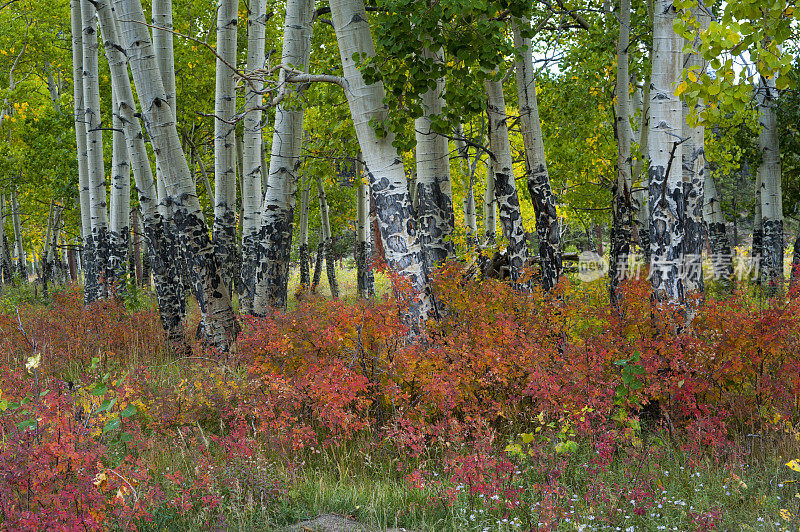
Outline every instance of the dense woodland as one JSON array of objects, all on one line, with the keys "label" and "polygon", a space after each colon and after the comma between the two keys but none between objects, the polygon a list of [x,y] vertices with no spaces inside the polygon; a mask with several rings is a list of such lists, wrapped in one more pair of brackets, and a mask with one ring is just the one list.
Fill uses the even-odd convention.
[{"label": "dense woodland", "polygon": [[285,0],[10,0],[0,3],[0,332],[5,367],[0,372],[0,524],[9,529],[202,528],[270,529],[331,510],[382,528],[401,525],[432,530],[628,530],[798,527],[800,510],[791,489],[800,456],[800,166],[798,26],[789,0],[748,0],[705,4],[700,0],[467,0]]}]

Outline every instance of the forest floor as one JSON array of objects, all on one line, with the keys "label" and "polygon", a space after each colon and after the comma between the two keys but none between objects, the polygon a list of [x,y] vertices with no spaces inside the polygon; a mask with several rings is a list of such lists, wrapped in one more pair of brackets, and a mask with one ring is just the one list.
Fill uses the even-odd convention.
[{"label": "forest floor", "polygon": [[[620,319],[609,310],[604,281],[566,284],[556,299],[540,294],[522,296],[501,283],[464,281],[458,268],[443,272],[435,287],[447,316],[430,327],[428,344],[408,346],[386,276],[377,276],[379,297],[369,304],[355,299],[355,273],[346,267],[338,271],[343,301],[328,301],[325,275],[320,282],[320,296],[293,302],[290,313],[244,321],[237,352],[219,356],[194,343],[194,357],[174,358],[163,345],[157,313],[147,293],[127,298],[127,307],[109,302],[84,308],[79,287],[63,287],[44,302],[27,286],[7,287],[0,305],[0,527],[10,529],[271,530],[304,531],[619,530],[797,530],[800,517],[800,411],[800,309],[794,296],[769,299],[749,285],[723,296],[713,289],[688,333],[669,335],[670,314],[652,321],[645,283],[629,286],[630,307]],[[196,308],[189,315],[190,331],[198,319]]]}]

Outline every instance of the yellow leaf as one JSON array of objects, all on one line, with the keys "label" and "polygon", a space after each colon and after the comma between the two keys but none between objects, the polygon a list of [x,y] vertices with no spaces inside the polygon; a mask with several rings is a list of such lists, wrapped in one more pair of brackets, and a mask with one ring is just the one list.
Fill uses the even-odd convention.
[{"label": "yellow leaf", "polygon": [[791,461],[786,463],[786,466],[793,470],[797,472],[800,472],[800,462],[796,459],[791,460]]},{"label": "yellow leaf", "polygon": [[792,514],[786,509],[780,509],[779,513],[782,518],[787,521],[791,521],[792,519]]}]

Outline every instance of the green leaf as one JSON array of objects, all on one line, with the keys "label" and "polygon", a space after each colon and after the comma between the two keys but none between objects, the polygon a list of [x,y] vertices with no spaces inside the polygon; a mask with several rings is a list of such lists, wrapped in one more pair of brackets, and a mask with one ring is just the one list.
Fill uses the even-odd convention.
[{"label": "green leaf", "polygon": [[121,421],[121,417],[114,417],[108,421],[105,425],[103,429],[103,433],[107,433],[114,430],[118,429],[120,425]]},{"label": "green leaf", "polygon": [[135,406],[133,404],[129,404],[124,410],[120,412],[120,415],[125,418],[129,417],[135,414],[137,410]]},{"label": "green leaf", "polygon": [[108,388],[104,385],[99,385],[94,388],[90,393],[91,395],[101,397],[99,396],[103,396],[108,392]]},{"label": "green leaf", "polygon": [[112,399],[108,399],[104,401],[98,409],[98,412],[102,412],[111,410],[112,409],[117,400],[116,398]]}]

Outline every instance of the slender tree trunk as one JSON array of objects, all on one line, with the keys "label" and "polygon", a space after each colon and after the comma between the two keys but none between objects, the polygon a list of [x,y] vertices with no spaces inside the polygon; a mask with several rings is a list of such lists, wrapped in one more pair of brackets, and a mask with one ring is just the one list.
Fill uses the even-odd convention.
[{"label": "slender tree trunk", "polygon": [[322,239],[321,244],[325,254],[326,271],[333,299],[339,299],[339,288],[335,273],[331,229],[329,214],[329,210],[323,183],[321,177],[317,177],[316,181],[321,219],[321,225]]},{"label": "slender tree trunk", "polygon": [[683,119],[681,103],[674,93],[674,85],[682,70],[682,39],[672,30],[676,12],[670,0],[656,0],[654,14],[653,53],[650,104],[649,171],[648,186],[649,192],[651,253],[651,281],[656,298],[683,303],[685,287],[683,273],[684,247],[683,212],[684,208],[681,165],[683,149],[680,140]]},{"label": "slender tree trunk", "polygon": [[[683,145],[683,165],[684,225],[685,234],[684,247],[684,259],[685,287],[687,292],[702,293],[704,289],[704,283],[702,265],[702,252],[704,240],[704,228],[703,216],[705,175],[707,166],[705,158],[704,145],[705,129],[703,125],[691,126],[687,122],[691,111],[684,99],[683,106],[683,132],[682,137],[686,139]],[[684,62],[686,68],[693,69],[698,76],[706,70],[707,62],[698,54],[687,54]],[[708,27],[709,18],[697,9],[697,15],[703,27]],[[696,111],[703,106],[701,101]]]},{"label": "slender tree trunk", "polygon": [[729,287],[733,277],[733,257],[731,244],[726,229],[726,223],[713,178],[709,176],[705,179],[704,210],[704,217],[708,230],[708,234],[711,251],[711,259],[714,277]]},{"label": "slender tree trunk", "polygon": [[[416,208],[420,239],[427,266],[431,272],[454,253],[451,237],[454,227],[454,218],[448,142],[446,138],[432,130],[432,118],[441,115],[444,107],[445,78],[438,78],[434,88],[430,89],[422,95],[423,115],[415,120],[416,150]],[[443,64],[443,49],[435,52],[425,49],[422,54],[423,59]]]},{"label": "slender tree trunk", "polygon": [[[165,172],[156,160],[156,187],[161,228],[158,232],[160,238],[164,242],[157,245],[176,249],[174,256],[168,261],[159,258],[152,262],[153,278],[157,286],[161,279],[179,278],[180,282],[169,288],[165,295],[169,297],[171,306],[178,302],[181,319],[181,323],[185,322],[185,306],[186,292],[191,290],[191,277],[185,256],[179,244],[178,229],[174,220],[172,208],[167,196],[165,182]],[[152,33],[155,60],[164,85],[165,97],[173,114],[177,115],[176,85],[174,61],[172,0],[152,0],[152,18],[154,26]],[[157,246],[147,245],[148,251],[154,251]],[[146,274],[145,278],[148,285],[150,276]]]},{"label": "slender tree trunk", "polygon": [[321,273],[325,251],[324,240],[322,232],[322,227],[318,234],[318,241],[316,253],[316,257],[313,275],[313,279],[311,285],[311,293],[315,295],[321,278]]},{"label": "slender tree trunk", "polygon": [[[457,138],[455,142],[459,157],[459,163],[461,174],[462,182],[466,191],[463,202],[463,207],[465,222],[467,246],[468,249],[473,249],[477,242],[477,226],[476,205],[474,191],[474,184],[475,166],[470,163],[469,153],[467,145],[461,138]],[[457,137],[463,137],[463,126],[459,123],[458,133]]]},{"label": "slender tree trunk", "polygon": [[412,209],[411,201],[401,158],[393,144],[394,136],[391,132],[379,138],[373,124],[381,122],[386,112],[383,102],[384,88],[381,81],[367,86],[358,68],[359,58],[374,56],[375,52],[363,0],[331,0],[330,6],[342,63],[347,97],[359,142],[368,173],[386,259],[389,266],[406,278],[413,295],[408,307],[407,321],[413,331],[418,329],[426,319],[437,315],[428,280],[428,274]]},{"label": "slender tree trunk", "polygon": [[800,283],[800,230],[799,228],[797,237],[794,244],[794,251],[791,265],[790,282],[790,291],[796,291],[798,286]]},{"label": "slender tree trunk", "polygon": [[[81,0],[71,0],[70,4],[71,12],[71,22],[73,73],[74,119],[76,139],[79,182],[79,192],[81,223],[82,249],[84,260],[88,257],[88,262],[94,265],[93,249],[90,238],[91,232],[90,200],[89,195],[88,159],[83,86],[83,49]],[[84,302],[88,304],[94,301],[96,293],[96,277],[91,267],[87,270],[84,263]]]},{"label": "slender tree trunk", "polygon": [[484,198],[484,246],[489,247],[494,246],[496,242],[496,230],[497,202],[495,196],[495,184],[494,163],[489,156],[486,161],[486,184]]},{"label": "slender tree trunk", "polygon": [[[113,115],[113,140],[110,223],[110,261],[109,268],[116,272],[114,276],[117,282],[117,286],[112,287],[113,295],[119,296],[119,289],[125,287],[118,284],[126,277],[128,262],[128,249],[130,229],[128,224],[130,209],[130,180],[131,170],[125,136],[123,130],[123,121],[116,111]],[[113,110],[119,107],[117,90],[112,83],[112,94]]]},{"label": "slender tree trunk", "polygon": [[[243,161],[241,174],[242,184],[242,258],[239,288],[239,311],[244,314],[252,313],[256,289],[256,271],[258,260],[258,240],[261,216],[262,176],[264,169],[262,165],[262,111],[249,109],[262,106],[261,83],[256,83],[253,87],[248,83],[245,98],[246,111],[243,128]],[[249,1],[248,26],[247,71],[252,71],[264,67],[266,4],[264,0]]]},{"label": "slender tree trunk", "polygon": [[646,82],[640,95],[641,99],[637,103],[637,107],[640,112],[640,118],[636,135],[639,140],[639,153],[634,162],[632,173],[633,179],[637,181],[641,180],[643,185],[633,193],[635,212],[635,220],[639,245],[643,255],[645,264],[649,266],[650,262],[650,247],[649,214],[647,182],[647,177],[642,169],[647,169],[649,165],[645,165],[648,156],[650,101],[650,83]]},{"label": "slender tree trunk", "polygon": [[143,282],[143,273],[141,251],[141,238],[142,230],[140,225],[138,209],[133,209],[131,212],[131,217],[133,233],[133,249],[134,269],[133,269],[137,286],[141,286]]},{"label": "slender tree trunk", "polygon": [[619,36],[617,44],[617,62],[615,95],[616,101],[616,117],[615,130],[617,141],[616,179],[612,189],[613,193],[612,208],[611,246],[609,263],[610,299],[614,307],[621,308],[623,301],[623,294],[619,282],[631,276],[628,268],[633,226],[633,213],[631,192],[632,186],[632,170],[629,87],[628,50],[630,38],[630,27],[631,9],[630,0],[621,0],[619,16]]},{"label": "slender tree trunk", "polygon": [[236,172],[235,149],[235,125],[228,122],[233,119],[236,112],[236,97],[234,85],[234,71],[229,67],[237,64],[237,28],[238,0],[221,0],[217,15],[217,42],[215,120],[215,202],[213,232],[213,243],[222,278],[226,287],[230,289],[232,283],[236,253]]},{"label": "slender tree trunk", "polygon": [[516,75],[518,99],[520,103],[520,121],[525,149],[527,184],[534,207],[542,273],[542,285],[545,290],[550,290],[559,280],[562,269],[561,243],[559,222],[553,193],[546,164],[544,146],[539,115],[530,39],[523,37],[520,26],[529,27],[531,23],[526,19],[514,20],[514,43],[519,55],[516,61]]},{"label": "slender tree trunk", "polygon": [[762,177],[760,172],[757,172],[755,187],[755,199],[751,253],[751,258],[755,268],[755,283],[761,285],[761,276],[760,269],[763,268],[764,262],[763,258],[764,254],[763,239],[762,202],[761,198],[762,192]]},{"label": "slender tree trunk", "polygon": [[309,187],[304,187],[301,192],[300,232],[300,244],[299,248],[300,270],[300,276],[301,290],[304,292],[310,288],[310,261],[308,241],[308,221],[310,197],[310,192]]},{"label": "slender tree trunk", "polygon": [[357,289],[359,297],[368,298],[374,296],[374,280],[371,263],[369,210],[370,206],[368,186],[363,175],[363,169],[359,153],[356,163],[356,178],[358,187],[357,194],[357,222],[355,259],[357,267]]},{"label": "slender tree trunk", "polygon": [[500,220],[504,236],[508,242],[508,254],[511,280],[515,283],[521,280],[529,257],[513,170],[513,162],[508,134],[507,117],[502,85],[501,81],[486,81],[485,85],[488,99],[489,135],[491,149],[494,155],[494,185]]},{"label": "slender tree trunk", "polygon": [[17,271],[23,282],[27,282],[28,278],[28,272],[26,254],[22,237],[20,212],[17,189],[14,186],[11,191],[11,199],[12,217],[15,241],[15,247],[17,254]]},{"label": "slender tree trunk", "polygon": [[[301,97],[305,87],[301,83],[284,88],[295,103],[281,103],[276,110],[269,169],[268,186],[263,200],[260,229],[254,310],[255,314],[264,314],[268,307],[284,308],[287,300],[288,277],[297,187],[301,162],[300,153],[303,135],[303,111]],[[314,6],[313,0],[287,0],[281,63],[300,71],[308,70]],[[281,71],[278,82],[285,84],[289,74],[285,71]]]},{"label": "slender tree trunk", "polygon": [[[128,188],[125,192],[116,191],[122,196],[115,204],[116,224],[125,226],[118,229],[122,233],[120,245],[127,245],[129,230],[126,223],[130,210],[130,173],[132,169],[141,210],[146,248],[145,256],[147,268],[143,268],[139,276],[149,288],[151,267],[154,275],[156,295],[161,319],[169,344],[176,353],[183,354],[190,352],[185,336],[183,290],[178,273],[176,255],[178,244],[172,232],[168,231],[168,223],[162,215],[164,204],[159,204],[157,190],[137,113],[121,34],[109,3],[101,0],[96,3],[115,95],[114,106],[115,129],[122,129],[127,165],[119,179],[121,188]],[[134,211],[134,228],[137,243],[139,239],[138,214]]]},{"label": "slender tree trunk", "polygon": [[762,160],[758,170],[760,178],[760,201],[763,237],[763,252],[760,271],[763,284],[772,295],[783,290],[784,277],[783,268],[783,214],[781,180],[781,164],[776,112],[777,93],[774,78],[768,81],[761,77],[758,89],[758,100],[760,115],[759,121],[762,128],[759,137]]},{"label": "slender tree trunk", "polygon": [[[154,59],[153,48],[144,21],[140,0],[116,0],[115,5],[122,31],[123,48],[129,59],[135,85],[159,166],[164,170],[166,192],[171,203],[183,253],[193,275],[192,286],[200,308],[206,335],[211,345],[224,352],[235,340],[239,330],[231,304],[229,292],[220,272],[208,234],[194,184],[181,145],[176,126],[174,113],[166,102],[166,97],[160,73]],[[179,283],[179,279],[175,278],[173,283]]]},{"label": "slender tree trunk", "polygon": [[103,141],[100,103],[98,63],[98,38],[95,17],[95,7],[87,0],[82,2],[83,44],[83,83],[85,119],[87,131],[87,147],[91,225],[91,242],[94,253],[94,262],[93,269],[96,275],[95,300],[107,297],[109,289],[114,283],[114,272],[108,268],[110,251],[108,230],[107,197],[103,151]]}]

